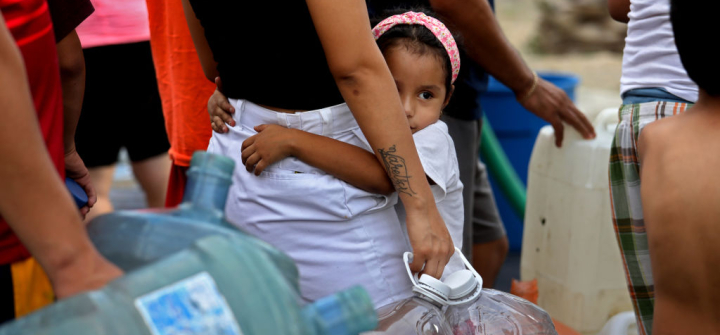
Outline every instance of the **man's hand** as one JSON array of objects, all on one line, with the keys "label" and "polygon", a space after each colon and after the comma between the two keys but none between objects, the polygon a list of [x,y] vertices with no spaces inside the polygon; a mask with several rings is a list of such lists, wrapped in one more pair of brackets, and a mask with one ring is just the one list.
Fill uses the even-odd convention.
[{"label": "man's hand", "polygon": [[297,136],[304,132],[292,129],[288,129],[277,125],[271,125],[263,124],[253,128],[259,133],[245,140],[242,145],[242,161],[245,165],[248,172],[254,172],[258,176],[268,166],[280,160],[292,155],[292,148]]},{"label": "man's hand", "polygon": [[413,273],[420,272],[431,276],[438,279],[442,276],[445,266],[455,251],[451,237],[440,214],[434,206],[429,206],[415,210],[406,207],[407,216],[406,223],[410,242],[413,249],[413,258],[410,268]]},{"label": "man's hand", "polygon": [[71,260],[71,261],[56,269],[48,269],[48,275],[51,280],[54,291],[58,299],[66,298],[85,291],[99,289],[111,281],[123,275],[123,271],[105,259],[93,248],[84,252]]},{"label": "man's hand", "polygon": [[585,115],[578,110],[564,91],[552,84],[538,77],[537,87],[522,104],[529,111],[551,124],[555,131],[556,143],[556,147],[561,147],[564,136],[564,121],[574,128],[586,139],[591,139],[596,136],[592,125]]},{"label": "man's hand", "polygon": [[235,111],[234,107],[230,104],[228,99],[222,92],[222,85],[220,77],[216,77],[215,82],[217,87],[215,91],[208,101],[208,112],[210,116],[211,124],[213,131],[220,133],[227,133],[228,129],[226,124],[235,127],[235,122],[232,115]]},{"label": "man's hand", "polygon": [[65,164],[66,176],[77,182],[84,190],[88,197],[88,204],[84,207],[80,209],[80,213],[84,220],[84,218],[97,201],[97,196],[94,188],[87,168],[75,149],[73,148],[71,151],[65,154]]}]

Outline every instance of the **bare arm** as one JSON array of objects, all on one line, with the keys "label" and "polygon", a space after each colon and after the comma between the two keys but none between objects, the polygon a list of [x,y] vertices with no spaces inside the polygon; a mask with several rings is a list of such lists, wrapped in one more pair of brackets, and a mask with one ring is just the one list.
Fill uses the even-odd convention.
[{"label": "bare arm", "polygon": [[608,9],[611,17],[616,21],[624,23],[628,23],[629,21],[628,15],[630,11],[630,0],[608,0]]},{"label": "bare arm", "polygon": [[518,53],[506,39],[497,21],[487,0],[430,0],[433,9],[441,15],[445,23],[463,35],[468,56],[485,69],[498,80],[510,88],[525,108],[553,125],[556,136],[556,145],[561,146],[564,130],[562,122],[566,122],[576,129],[586,138],[591,138],[595,136],[591,123],[587,119],[574,105],[564,92],[550,83],[542,79],[537,80],[537,85],[533,85],[535,79],[532,71],[524,62]]},{"label": "bare arm", "polygon": [[185,15],[192,38],[197,52],[199,56],[201,65],[206,78],[212,82],[214,82],[216,77],[218,77],[217,64],[214,59],[212,52],[205,37],[204,29],[197,18],[188,0],[183,0],[182,2]]},{"label": "bare arm", "polygon": [[361,0],[338,1],[334,0],[306,0],[316,30],[324,49],[330,70],[341,93],[378,158],[383,164],[407,210],[407,224],[410,241],[413,247],[414,259],[410,269],[418,273],[425,263],[425,273],[437,278],[441,276],[444,267],[454,250],[448,231],[436,208],[431,191],[414,145],[409,127],[400,102],[392,76],[372,36],[365,2]]},{"label": "bare arm", "polygon": [[85,63],[81,44],[75,29],[69,35],[56,44],[59,62],[62,86],[63,98],[65,163],[66,175],[74,180],[83,187],[88,196],[88,205],[81,209],[81,215],[85,215],[97,200],[97,198],[88,170],[76,151],[74,138],[78,121],[81,113],[85,86]]},{"label": "bare arm", "polygon": [[269,165],[289,156],[293,156],[308,164],[326,172],[354,186],[371,193],[382,194],[391,194],[394,190],[393,186],[381,164],[372,153],[359,147],[327,137],[318,135],[295,129],[290,129],[275,125],[261,125],[254,128],[260,133],[247,139],[242,146],[242,160],[248,171],[254,171],[257,176]]},{"label": "bare arm", "polygon": [[0,213],[24,244],[47,272],[58,297],[62,298],[85,290],[97,288],[121,274],[119,270],[100,256],[88,238],[76,209],[57,173],[45,148],[34,110],[21,56],[0,14],[0,102],[0,155],[3,159],[0,170]]}]

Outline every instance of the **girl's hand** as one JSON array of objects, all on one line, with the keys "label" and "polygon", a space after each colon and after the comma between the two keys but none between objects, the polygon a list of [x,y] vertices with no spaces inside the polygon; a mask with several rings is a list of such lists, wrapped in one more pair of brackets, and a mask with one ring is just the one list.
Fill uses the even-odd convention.
[{"label": "girl's hand", "polygon": [[248,172],[254,172],[258,176],[268,166],[282,159],[292,155],[295,142],[302,132],[293,129],[289,129],[276,125],[271,125],[263,124],[253,128],[259,133],[244,141],[242,145],[242,161]]}]

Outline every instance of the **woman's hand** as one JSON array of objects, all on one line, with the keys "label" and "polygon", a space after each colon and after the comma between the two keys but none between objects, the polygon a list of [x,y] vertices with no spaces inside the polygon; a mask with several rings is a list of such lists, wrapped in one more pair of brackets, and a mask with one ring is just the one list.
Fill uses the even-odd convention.
[{"label": "woman's hand", "polygon": [[278,125],[271,125],[263,124],[253,128],[259,133],[244,141],[242,145],[242,161],[248,172],[254,172],[258,176],[268,166],[282,159],[292,155],[294,144],[298,136],[302,136],[302,132],[292,129],[285,128]]},{"label": "woman's hand", "polygon": [[413,250],[413,260],[410,266],[412,272],[421,272],[436,278],[440,278],[448,261],[455,251],[451,237],[440,215],[435,206],[425,206],[412,210],[406,207],[407,216],[406,221],[409,239]]},{"label": "woman's hand", "polygon": [[221,85],[220,78],[216,76],[215,81],[217,87],[215,91],[208,101],[208,111],[213,131],[220,133],[227,133],[228,129],[226,124],[235,127],[235,122],[232,115],[235,111],[234,107],[230,104],[228,99],[221,91]]}]

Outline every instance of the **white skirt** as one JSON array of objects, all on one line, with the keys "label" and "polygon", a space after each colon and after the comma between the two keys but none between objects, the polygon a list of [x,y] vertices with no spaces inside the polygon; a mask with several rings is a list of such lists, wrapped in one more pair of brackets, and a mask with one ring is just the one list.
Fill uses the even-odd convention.
[{"label": "white skirt", "polygon": [[229,156],[237,163],[226,206],[226,216],[231,223],[283,251],[294,260],[299,269],[301,294],[304,300],[312,301],[355,285],[361,285],[369,292],[376,308],[412,296],[411,285],[402,261],[402,254],[410,249],[393,206],[398,201],[396,196],[388,197],[365,192],[293,157],[289,157],[269,166],[258,176],[246,171],[241,160],[241,146],[243,141],[258,133],[252,128],[261,124],[276,124],[325,136],[372,151],[346,104],[294,114],[277,112],[263,108],[248,101],[231,99],[230,103],[235,107],[236,127],[230,127],[227,134],[213,133],[207,152]]}]

